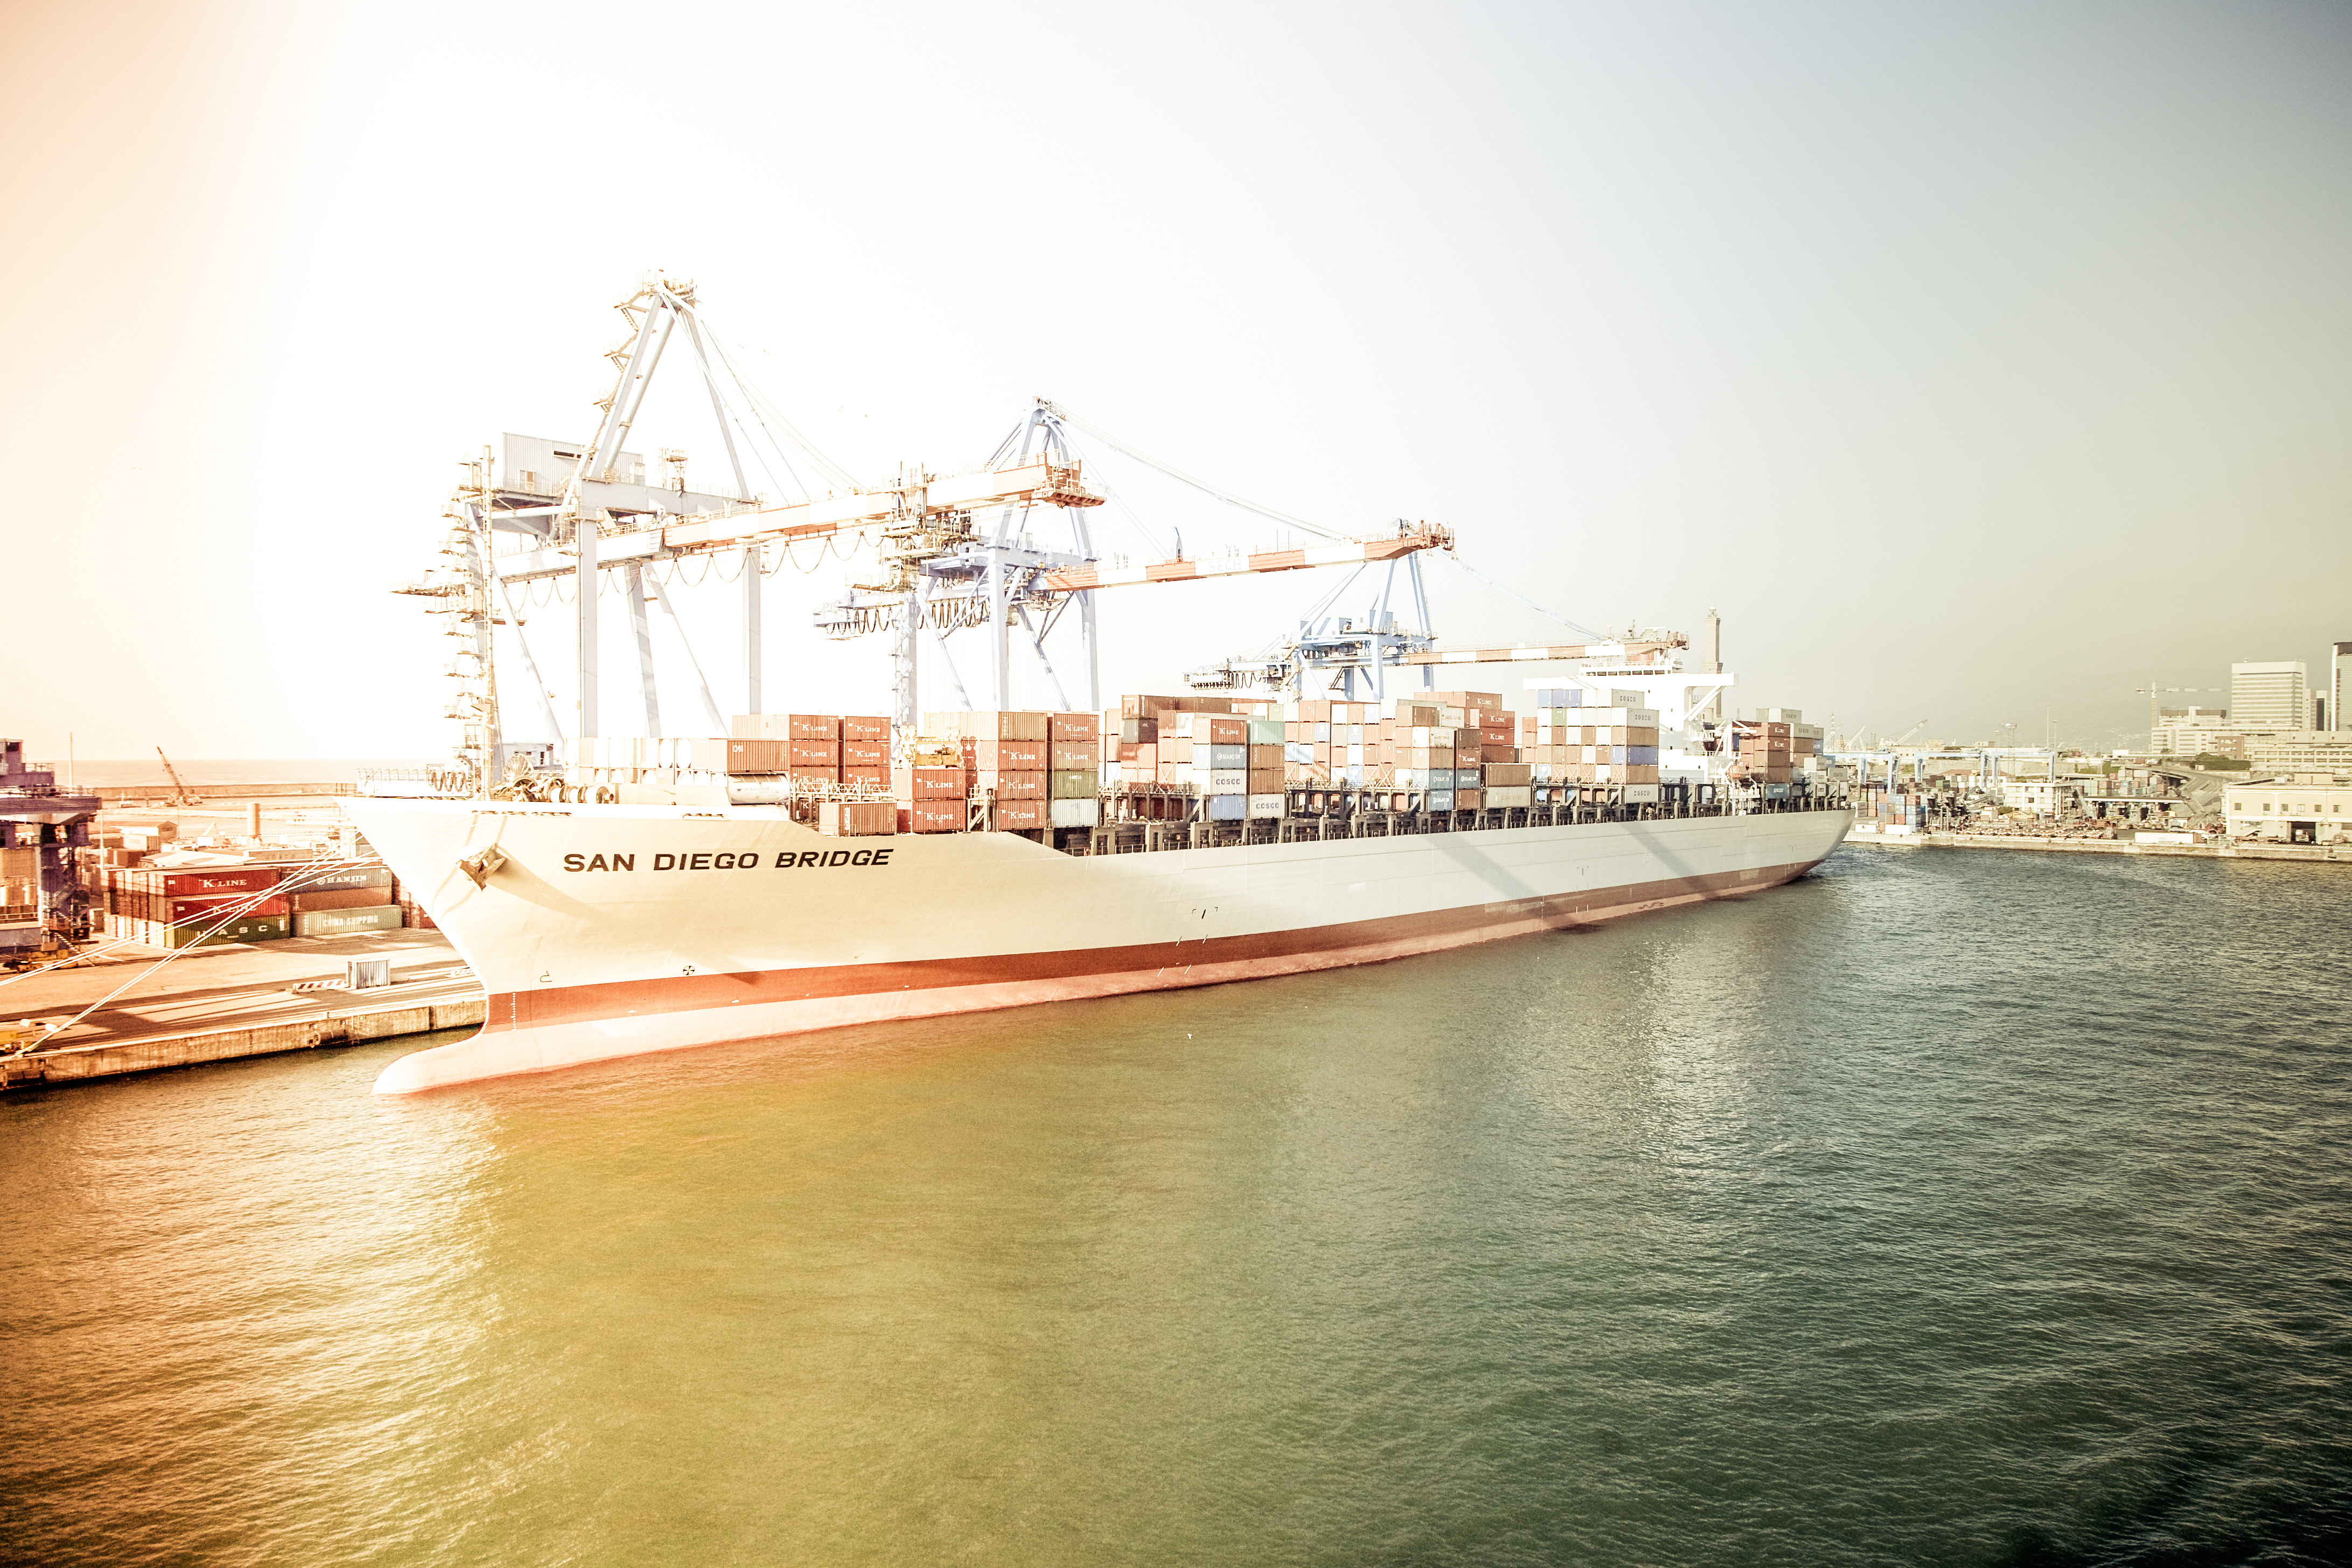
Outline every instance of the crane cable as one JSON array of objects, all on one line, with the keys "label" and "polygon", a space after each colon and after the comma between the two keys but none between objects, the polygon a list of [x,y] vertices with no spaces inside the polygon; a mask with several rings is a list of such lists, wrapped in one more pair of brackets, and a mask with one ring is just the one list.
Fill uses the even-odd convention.
[{"label": "crane cable", "polygon": [[1545,617],[1596,641],[1605,642],[1616,640],[1608,634],[1598,632],[1555,614],[1469,565],[1457,552],[1449,549],[1444,552],[1456,566],[1488,586],[1535,611]]},{"label": "crane cable", "polygon": [[1068,425],[1072,425],[1108,447],[1225,503],[1292,526],[1324,539],[1338,541],[1347,536],[1291,515],[1232,494],[1137,450],[1058,404],[1040,398],[1039,405]]}]

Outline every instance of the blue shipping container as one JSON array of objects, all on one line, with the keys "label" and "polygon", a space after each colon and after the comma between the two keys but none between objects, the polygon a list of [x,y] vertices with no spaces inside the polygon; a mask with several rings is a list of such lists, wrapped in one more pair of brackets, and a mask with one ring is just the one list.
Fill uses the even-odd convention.
[{"label": "blue shipping container", "polygon": [[1451,812],[1454,808],[1454,790],[1448,789],[1431,789],[1424,795],[1424,809],[1433,812]]},{"label": "blue shipping container", "polygon": [[1239,821],[1246,819],[1247,795],[1235,794],[1205,796],[1206,818],[1213,821]]}]

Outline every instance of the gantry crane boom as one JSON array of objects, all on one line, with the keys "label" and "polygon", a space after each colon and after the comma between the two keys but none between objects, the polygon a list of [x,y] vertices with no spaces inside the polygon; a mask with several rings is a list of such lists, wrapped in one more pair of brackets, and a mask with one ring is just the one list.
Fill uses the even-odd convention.
[{"label": "gantry crane boom", "polygon": [[1454,665],[1527,661],[1533,662],[1610,658],[1633,663],[1654,661],[1659,655],[1689,647],[1687,637],[1676,633],[1664,637],[1578,645],[1559,645],[1478,649],[1433,649],[1406,655],[1401,662],[1410,665]]},{"label": "gantry crane boom", "polygon": [[1351,540],[1309,547],[1173,560],[1136,566],[1105,566],[1098,564],[1067,567],[1042,574],[1039,585],[1055,591],[1073,592],[1121,585],[1188,581],[1234,575],[1275,573],[1334,564],[1358,564],[1395,560],[1423,550],[1451,547],[1450,531],[1422,522],[1391,537]]}]

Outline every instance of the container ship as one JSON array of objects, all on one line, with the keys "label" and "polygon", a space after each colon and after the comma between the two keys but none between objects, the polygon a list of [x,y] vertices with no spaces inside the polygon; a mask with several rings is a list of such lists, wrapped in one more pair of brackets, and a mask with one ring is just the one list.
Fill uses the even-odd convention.
[{"label": "container ship", "polygon": [[[470,465],[449,506],[443,566],[398,590],[429,598],[458,641],[457,768],[362,778],[349,815],[489,994],[480,1034],[392,1062],[375,1087],[391,1095],[672,1049],[875,1022],[1245,980],[1387,960],[1776,887],[1821,862],[1852,823],[1843,787],[1793,710],[1729,720],[1714,615],[1703,662],[1685,668],[1686,637],[1654,630],[1557,647],[1444,647],[1431,625],[1422,560],[1439,556],[1517,599],[1460,559],[1450,530],[1420,521],[1345,537],[1205,485],[1039,398],[985,464],[958,474],[904,466],[887,484],[859,485],[803,443],[796,466],[832,477],[833,489],[780,500],[751,493],[740,448],[790,429],[766,403],[732,415],[746,388],[681,281],[653,279],[620,307],[632,330],[594,437],[571,443],[513,436]],[[1135,587],[1332,567],[1373,579],[1366,614],[1334,616],[1335,589],[1263,655],[1187,671],[1183,694],[1095,699],[1097,597]],[[866,715],[761,711],[761,582],[811,547],[856,558],[851,592],[814,612],[825,636],[890,637],[890,711]],[[1134,562],[1099,547],[1087,519],[1107,496],[1086,478],[1080,434],[1221,501],[1307,534],[1269,547]],[[703,734],[665,733],[648,620],[657,608],[692,653],[692,630],[663,586],[726,568],[740,584],[745,712],[721,720],[698,655],[688,658]],[[733,482],[695,491],[674,448],[658,483],[625,444],[664,343],[687,342],[721,427]],[[545,734],[562,734],[520,610],[570,578],[579,734],[518,745],[501,725],[499,677],[530,695]],[[597,607],[615,578],[636,653],[643,735],[599,735]],[[989,643],[990,705],[918,714],[917,652],[946,660],[949,634],[978,631]],[[1046,635],[1066,621],[1076,630],[1083,701],[1033,710],[1009,701],[1013,655],[1034,654],[1039,683],[1064,692]],[[1444,670],[1500,664],[1549,668],[1517,692],[1433,689]],[[1053,519],[1068,542],[1039,543]]]},{"label": "container ship", "polygon": [[[671,781],[558,786],[575,800],[358,797],[346,807],[404,885],[413,887],[489,994],[486,1026],[475,1038],[400,1058],[376,1085],[394,1094],[668,1049],[873,1022],[1260,978],[1402,957],[1763,889],[1799,877],[1832,852],[1852,820],[1836,791],[1730,776],[1718,784],[1533,782],[1612,764],[1466,762],[1461,726],[1405,725],[1415,765],[1371,764],[1385,784],[1323,784],[1307,763],[1274,762],[1251,781],[1246,752],[1314,751],[1313,742],[1197,742],[1172,763],[1137,755],[1177,746],[1076,733],[1094,715],[988,711],[952,718],[992,733],[892,772],[892,795],[869,799],[809,763],[794,773],[735,741],[736,773],[681,767],[571,771]],[[1328,730],[1330,721],[1164,712],[1126,733],[1225,723],[1237,734]],[[1178,772],[1244,787],[1203,794],[1170,780]],[[1425,763],[1439,736],[1450,747],[1444,770]],[[1451,716],[1404,702],[1404,717]]]}]

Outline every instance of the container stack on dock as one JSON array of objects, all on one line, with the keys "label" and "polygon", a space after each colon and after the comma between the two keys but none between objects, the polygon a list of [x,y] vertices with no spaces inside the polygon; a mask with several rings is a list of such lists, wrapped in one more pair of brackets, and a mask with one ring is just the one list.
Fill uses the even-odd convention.
[{"label": "container stack on dock", "polygon": [[307,860],[226,856],[169,855],[162,864],[106,864],[152,853],[108,847],[99,848],[79,862],[76,871],[92,903],[94,927],[107,938],[166,948],[279,940],[290,937],[367,935],[406,929],[433,929],[430,918],[381,862],[314,870]]},{"label": "container stack on dock", "polygon": [[110,939],[174,949],[205,941],[224,942],[268,941],[289,936],[290,910],[284,896],[268,896],[282,876],[277,867],[228,865],[179,868],[137,868],[106,872],[106,933]]}]

